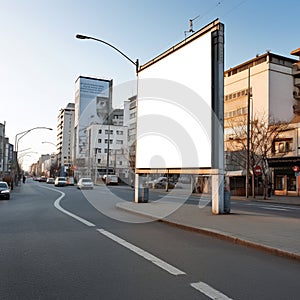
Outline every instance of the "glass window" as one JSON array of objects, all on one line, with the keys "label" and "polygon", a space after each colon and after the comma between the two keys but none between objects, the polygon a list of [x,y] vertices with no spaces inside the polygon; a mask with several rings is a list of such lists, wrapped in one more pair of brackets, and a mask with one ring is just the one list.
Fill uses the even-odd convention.
[{"label": "glass window", "polygon": [[287,178],[287,187],[288,191],[296,191],[296,177],[291,175],[288,175]]},{"label": "glass window", "polygon": [[283,190],[285,189],[284,180],[284,175],[276,175],[275,180],[275,190]]}]

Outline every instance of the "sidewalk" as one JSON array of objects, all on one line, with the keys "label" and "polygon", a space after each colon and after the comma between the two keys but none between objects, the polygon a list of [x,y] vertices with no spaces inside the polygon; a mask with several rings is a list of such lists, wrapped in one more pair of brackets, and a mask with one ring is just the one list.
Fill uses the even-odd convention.
[{"label": "sidewalk", "polygon": [[[141,215],[146,216],[155,220],[160,220],[176,226],[224,239],[240,244],[253,247],[279,255],[295,259],[300,260],[300,218],[296,218],[275,216],[267,213],[257,213],[239,210],[232,208],[230,214],[217,215],[213,215],[211,211],[211,206],[206,206],[200,209],[197,205],[189,204],[180,205],[174,201],[167,200],[165,201],[160,201],[144,203],[124,202],[116,204],[117,208]],[[291,204],[291,197],[283,197],[275,196],[267,200],[257,198],[252,201],[279,203],[300,205],[300,198],[295,196]],[[231,199],[234,200],[242,200],[241,198]]]}]

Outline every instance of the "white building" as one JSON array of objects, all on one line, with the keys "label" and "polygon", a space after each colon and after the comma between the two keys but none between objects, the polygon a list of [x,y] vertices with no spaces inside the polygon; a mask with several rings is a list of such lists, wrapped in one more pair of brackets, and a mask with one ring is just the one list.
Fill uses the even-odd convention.
[{"label": "white building", "polygon": [[65,173],[63,172],[69,173],[71,165],[73,160],[74,140],[74,125],[75,107],[75,103],[68,103],[66,108],[60,110],[57,120],[57,155],[58,165],[62,171],[60,172]]},{"label": "white building", "polygon": [[95,180],[101,179],[104,174],[108,173],[117,175],[125,181],[128,176],[128,160],[127,137],[127,127],[120,125],[102,125],[98,124],[96,125],[92,125],[87,128],[87,148],[88,166],[86,175],[91,177]]}]

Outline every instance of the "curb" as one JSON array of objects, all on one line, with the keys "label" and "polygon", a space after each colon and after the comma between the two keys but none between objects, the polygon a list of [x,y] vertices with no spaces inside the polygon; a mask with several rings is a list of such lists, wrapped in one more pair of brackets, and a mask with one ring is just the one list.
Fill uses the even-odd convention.
[{"label": "curb", "polygon": [[124,208],[116,205],[117,209],[123,210],[127,212],[149,218],[155,221],[162,222],[174,227],[203,234],[209,236],[218,238],[232,243],[249,247],[270,253],[274,255],[290,259],[296,260],[300,262],[300,254],[298,254],[280,249],[273,247],[261,244],[247,240],[236,237],[236,236],[219,231],[207,228],[199,227],[199,228],[181,224],[165,219],[158,219],[157,217],[153,216],[143,213]]}]

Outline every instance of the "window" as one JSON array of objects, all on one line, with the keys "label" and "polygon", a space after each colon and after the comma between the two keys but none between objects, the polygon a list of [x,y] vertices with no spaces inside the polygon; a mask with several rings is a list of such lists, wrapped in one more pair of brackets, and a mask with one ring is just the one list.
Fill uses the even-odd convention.
[{"label": "window", "polygon": [[278,141],[278,140],[274,142],[274,146],[273,151],[276,153],[274,154],[282,153],[286,153],[292,151],[292,141],[290,140],[282,140]]},{"label": "window", "polygon": [[121,144],[122,145],[123,144],[123,140],[118,140],[117,139],[116,144]]},{"label": "window", "polygon": [[98,132],[98,134],[102,134],[102,129],[99,129]]},{"label": "window", "polygon": [[296,178],[295,176],[287,175],[287,187],[288,191],[296,191]]},{"label": "window", "polygon": [[101,163],[101,159],[98,159],[97,162],[99,165]]},{"label": "window", "polygon": [[121,130],[117,130],[116,133],[118,135],[123,135],[123,131]]},{"label": "window", "polygon": [[284,175],[276,175],[275,180],[275,189],[278,190],[284,190],[285,188]]},{"label": "window", "polygon": [[98,139],[98,143],[102,143],[102,139]]},{"label": "window", "polygon": [[[112,144],[113,142],[112,138],[111,140],[110,138],[109,143]],[[107,144],[108,143],[108,139],[105,139],[105,143]]]},{"label": "window", "polygon": [[110,130],[110,133],[109,130],[105,130],[105,134],[109,134],[107,133],[113,134],[113,130]]}]

